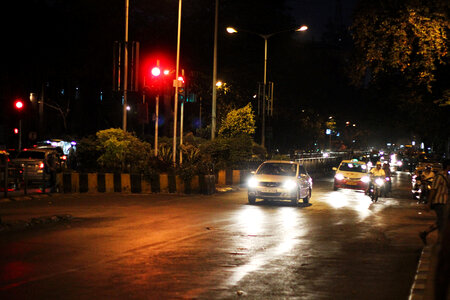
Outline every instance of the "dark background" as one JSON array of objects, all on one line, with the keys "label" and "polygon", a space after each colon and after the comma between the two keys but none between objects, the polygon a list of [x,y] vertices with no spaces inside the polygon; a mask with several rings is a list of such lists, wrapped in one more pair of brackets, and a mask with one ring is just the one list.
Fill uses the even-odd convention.
[{"label": "dark background", "polygon": [[[314,148],[314,143],[325,143],[323,132],[326,120],[332,115],[344,133],[347,120],[358,127],[349,134],[350,139],[359,136],[360,146],[411,139],[411,130],[397,126],[396,132],[391,129],[401,112],[388,106],[377,109],[365,92],[350,85],[346,72],[353,45],[348,30],[356,0],[347,1],[327,0],[315,1],[221,0],[219,8],[218,77],[230,87],[230,94],[218,96],[218,105],[240,107],[251,101],[256,110],[257,104],[253,97],[263,79],[264,41],[259,36],[242,33],[230,36],[224,30],[229,25],[262,34],[275,32],[306,24],[311,28],[306,32],[291,32],[279,34],[269,39],[268,80],[275,83],[275,111],[273,119],[267,121],[269,145],[282,150]],[[4,3],[6,16],[1,22],[4,27],[2,65],[0,72],[0,103],[3,112],[0,124],[0,143],[15,148],[16,138],[12,133],[19,117],[23,118],[25,139],[30,131],[39,131],[37,139],[64,137],[79,138],[105,128],[121,127],[121,94],[112,91],[113,43],[124,38],[124,0],[90,0],[29,0]],[[214,0],[198,0],[183,2],[181,54],[180,67],[185,69],[188,90],[196,93],[201,102],[186,105],[186,131],[196,131],[200,124],[198,118],[202,110],[202,126],[210,124],[214,13]],[[140,41],[141,77],[161,56],[168,65],[174,66],[177,31],[178,0],[154,1],[130,0],[129,41]],[[57,104],[67,112],[67,129],[62,124],[61,112],[46,106],[44,130],[38,130],[37,107],[29,102],[21,117],[12,109],[14,99],[21,98],[28,101],[31,91],[40,97],[44,91],[45,102]],[[132,107],[129,117],[128,128],[140,135],[149,137],[152,131],[151,118],[154,103],[150,95],[150,125],[139,125],[136,105],[142,100],[141,92],[130,93],[129,102]],[[173,97],[163,96],[161,134],[171,136],[170,122]],[[259,141],[259,132],[254,138]],[[34,140],[24,140],[29,144]]]}]

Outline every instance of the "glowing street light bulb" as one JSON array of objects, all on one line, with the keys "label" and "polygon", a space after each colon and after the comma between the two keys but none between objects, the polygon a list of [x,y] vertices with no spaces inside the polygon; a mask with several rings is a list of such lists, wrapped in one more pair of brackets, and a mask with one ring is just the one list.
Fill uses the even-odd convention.
[{"label": "glowing street light bulb", "polygon": [[168,70],[164,70],[163,74],[166,75],[168,75],[170,71]]},{"label": "glowing street light bulb", "polygon": [[130,105],[129,107],[128,105],[126,108],[127,111],[130,111],[131,109]]},{"label": "glowing street light bulb", "polygon": [[223,82],[221,81],[217,81],[216,84],[217,87],[221,87],[223,84]]},{"label": "glowing street light bulb", "polygon": [[305,25],[302,26],[295,30],[298,31],[304,31],[308,30],[308,27]]},{"label": "glowing street light bulb", "polygon": [[231,34],[239,32],[237,30],[232,27],[228,27],[227,26],[226,31]]}]

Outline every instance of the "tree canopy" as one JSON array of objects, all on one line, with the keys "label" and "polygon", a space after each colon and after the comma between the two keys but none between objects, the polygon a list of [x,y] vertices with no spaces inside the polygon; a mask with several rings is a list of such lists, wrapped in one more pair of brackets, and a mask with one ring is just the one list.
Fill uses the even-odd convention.
[{"label": "tree canopy", "polygon": [[379,78],[388,74],[392,76],[401,75],[409,87],[413,86],[424,89],[428,93],[435,92],[434,98],[438,100],[447,94],[444,89],[438,92],[438,81],[445,77],[442,72],[444,67],[448,74],[449,51],[449,31],[450,27],[449,16],[450,5],[445,1],[420,1],[416,0],[398,1],[386,0],[372,1],[362,0],[355,14],[354,22],[351,28],[355,44],[355,64],[351,74],[353,81],[360,82],[369,75],[372,82],[376,82]]},{"label": "tree canopy", "polygon": [[227,114],[227,116],[219,130],[219,135],[225,137],[234,137],[242,134],[246,134],[252,136],[255,132],[255,126],[254,112],[253,114],[251,103],[249,103],[244,107],[239,109],[233,110]]}]

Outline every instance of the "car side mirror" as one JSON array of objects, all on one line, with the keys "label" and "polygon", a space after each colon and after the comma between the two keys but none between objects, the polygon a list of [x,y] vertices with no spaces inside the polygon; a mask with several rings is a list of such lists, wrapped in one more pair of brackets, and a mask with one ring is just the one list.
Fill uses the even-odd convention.
[{"label": "car side mirror", "polygon": [[333,167],[332,169],[333,171],[337,171],[337,167]]}]

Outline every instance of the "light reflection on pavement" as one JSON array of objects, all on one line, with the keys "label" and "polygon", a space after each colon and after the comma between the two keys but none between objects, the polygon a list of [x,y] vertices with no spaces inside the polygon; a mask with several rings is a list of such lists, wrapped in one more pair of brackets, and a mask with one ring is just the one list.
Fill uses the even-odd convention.
[{"label": "light reflection on pavement", "polygon": [[[236,248],[250,250],[250,260],[246,263],[234,269],[230,278],[226,281],[228,285],[233,286],[237,284],[242,278],[251,273],[257,271],[275,260],[282,259],[289,252],[293,250],[295,245],[299,243],[301,237],[306,234],[306,230],[299,226],[299,215],[296,207],[283,207],[278,209],[269,224],[273,222],[277,226],[274,239],[271,243],[268,243],[267,236],[263,241],[268,244],[265,248],[260,245],[262,236],[258,236],[257,233],[261,233],[264,228],[265,223],[264,214],[268,213],[263,211],[264,207],[250,206],[245,206],[236,217],[236,222],[241,230],[241,234],[244,238],[237,241],[238,244]],[[253,251],[257,251],[257,255],[252,255]]]}]

